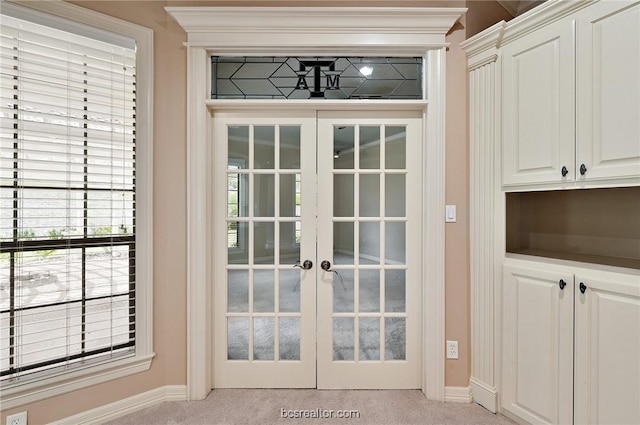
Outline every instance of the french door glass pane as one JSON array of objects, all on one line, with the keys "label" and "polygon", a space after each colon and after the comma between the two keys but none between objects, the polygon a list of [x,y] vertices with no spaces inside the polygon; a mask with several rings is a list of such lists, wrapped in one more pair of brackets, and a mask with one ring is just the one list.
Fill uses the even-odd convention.
[{"label": "french door glass pane", "polygon": [[406,264],[406,247],[405,222],[387,222],[385,224],[385,264]]},{"label": "french door glass pane", "polygon": [[359,264],[380,264],[380,222],[359,222]]},{"label": "french door glass pane", "polygon": [[385,215],[388,217],[404,217],[406,214],[406,193],[405,174],[386,174],[385,176]]},{"label": "french door glass pane", "polygon": [[274,228],[275,226],[273,222],[254,222],[254,264],[274,264],[274,255],[275,251],[274,246]]},{"label": "french door glass pane", "polygon": [[354,156],[355,138],[355,127],[351,126],[334,126],[334,169],[354,169]]},{"label": "french door glass pane", "polygon": [[279,192],[280,200],[280,217],[300,217],[302,196],[301,191],[301,175],[299,174],[280,174],[280,194]]},{"label": "french door glass pane", "polygon": [[230,360],[249,360],[249,317],[228,317],[227,322],[227,358]]},{"label": "french door glass pane", "polygon": [[385,320],[385,360],[406,360],[406,319],[403,317],[387,317]]},{"label": "french door glass pane", "polygon": [[300,126],[280,126],[280,169],[300,169],[300,157],[301,153],[300,142],[301,144],[300,135]]},{"label": "french door glass pane", "polygon": [[405,280],[406,270],[385,270],[385,312],[406,312],[406,295]]},{"label": "french door glass pane", "polygon": [[380,126],[359,126],[359,139],[360,161],[360,169],[380,169]]},{"label": "french door glass pane", "polygon": [[399,127],[387,126],[385,129],[385,169],[404,169],[406,166],[406,128],[403,126]]},{"label": "french door glass pane", "polygon": [[248,245],[249,223],[243,222],[227,221],[227,235],[228,257],[228,264],[248,264]]},{"label": "french door glass pane", "polygon": [[354,217],[354,176],[351,174],[334,174],[334,217]]},{"label": "french door glass pane", "polygon": [[301,305],[300,270],[290,267],[300,261],[302,196],[301,189],[301,128],[297,125],[239,125],[227,127],[228,144],[227,197],[227,241],[229,265],[246,265],[246,269],[239,270],[237,266],[227,271],[227,355],[230,360],[274,361],[279,360],[300,360],[300,318]]},{"label": "french door glass pane", "polygon": [[380,360],[380,319],[377,317],[361,317],[359,320],[359,360]]},{"label": "french door glass pane", "polygon": [[248,270],[228,270],[227,299],[227,312],[249,312],[249,275]]},{"label": "french door glass pane", "polygon": [[300,271],[297,269],[289,270],[281,269],[279,272],[279,312],[300,312],[300,286],[301,280]]},{"label": "french door glass pane", "polygon": [[253,360],[274,360],[275,342],[274,333],[275,321],[275,317],[254,317],[253,342],[254,342],[253,351]]},{"label": "french door glass pane", "polygon": [[354,288],[354,270],[340,270],[333,274],[333,312],[354,312],[354,299],[355,295]]},{"label": "french door glass pane", "polygon": [[275,176],[272,174],[254,174],[254,215],[257,217],[274,217],[275,211]]},{"label": "french door glass pane", "polygon": [[254,169],[274,169],[275,161],[275,128],[272,126],[254,126]]},{"label": "french door glass pane", "polygon": [[254,270],[253,283],[253,312],[274,312],[274,270]]},{"label": "french door glass pane", "polygon": [[228,126],[228,165],[229,169],[249,168],[249,126]]},{"label": "french door glass pane", "polygon": [[349,360],[354,360],[354,318],[350,317],[338,317],[333,319],[333,357],[334,361]]},{"label": "french door glass pane", "polygon": [[366,269],[361,269],[359,272],[359,312],[380,312],[380,271],[377,269],[370,270]]},{"label": "french door glass pane", "polygon": [[333,227],[333,238],[334,250],[333,255],[335,265],[354,264],[354,222],[334,222]]},{"label": "french door glass pane", "polygon": [[300,317],[279,317],[279,356],[280,360],[300,360]]},{"label": "french door glass pane", "polygon": [[338,269],[333,278],[333,360],[381,361],[392,360],[404,360],[406,356],[406,260],[407,202],[406,161],[406,128],[402,126],[368,125],[363,126],[333,126],[334,145],[333,200],[334,219],[340,217],[333,224],[334,263]]},{"label": "french door glass pane", "polygon": [[300,243],[297,229],[299,228],[300,221],[293,222],[279,222],[280,232],[280,264],[290,264],[292,265],[301,260],[300,255]]},{"label": "french door glass pane", "polygon": [[359,203],[359,213],[360,217],[380,217],[380,174],[360,174]]}]

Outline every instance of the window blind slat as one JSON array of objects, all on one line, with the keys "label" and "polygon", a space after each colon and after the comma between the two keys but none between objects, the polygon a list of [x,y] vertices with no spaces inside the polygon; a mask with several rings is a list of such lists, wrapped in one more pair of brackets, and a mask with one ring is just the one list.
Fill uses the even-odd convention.
[{"label": "window blind slat", "polygon": [[99,359],[129,353],[135,342],[135,159],[136,57],[135,48],[128,48],[16,18],[3,15],[0,48],[0,205],[0,289],[4,295],[0,298],[0,371],[2,379],[70,367],[84,358]]}]

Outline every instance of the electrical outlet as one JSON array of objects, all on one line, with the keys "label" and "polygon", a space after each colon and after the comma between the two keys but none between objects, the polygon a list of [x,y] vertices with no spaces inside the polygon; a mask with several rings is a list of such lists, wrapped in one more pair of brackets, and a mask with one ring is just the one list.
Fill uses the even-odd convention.
[{"label": "electrical outlet", "polygon": [[27,412],[25,411],[23,412],[17,413],[6,417],[6,425],[27,425]]},{"label": "electrical outlet", "polygon": [[447,359],[458,359],[458,341],[446,341],[447,349]]}]

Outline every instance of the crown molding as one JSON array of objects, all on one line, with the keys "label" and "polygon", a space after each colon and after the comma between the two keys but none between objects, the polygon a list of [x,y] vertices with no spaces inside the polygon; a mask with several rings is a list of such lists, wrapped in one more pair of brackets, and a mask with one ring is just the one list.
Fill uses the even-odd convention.
[{"label": "crown molding", "polygon": [[498,52],[507,24],[505,21],[501,21],[491,27],[459,44],[466,53],[468,61],[468,69],[472,70],[494,61],[497,60]]},{"label": "crown molding", "polygon": [[578,1],[556,0],[549,0],[515,18],[507,23],[501,44],[506,44],[523,36],[544,26],[561,19],[600,0],[584,0]]},{"label": "crown molding", "polygon": [[349,7],[168,7],[164,8],[188,34],[187,44],[194,46],[215,46],[215,50],[236,50],[240,47],[247,52],[253,51],[263,53],[275,48],[282,49],[283,39],[287,39],[288,52],[315,50],[321,46],[329,54],[333,45],[346,49],[345,39],[354,51],[367,51],[374,54],[377,48],[388,50],[390,45],[404,46],[400,54],[412,55],[424,52],[425,48],[446,46],[445,35],[462,15],[466,12],[467,8],[394,8],[372,7],[361,8]]}]

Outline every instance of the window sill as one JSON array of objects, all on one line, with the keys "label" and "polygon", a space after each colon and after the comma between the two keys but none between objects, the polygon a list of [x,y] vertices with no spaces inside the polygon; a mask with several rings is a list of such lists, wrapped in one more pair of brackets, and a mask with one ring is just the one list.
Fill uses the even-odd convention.
[{"label": "window sill", "polygon": [[35,381],[26,382],[22,384],[15,384],[9,388],[3,389],[0,401],[3,410],[9,409],[66,393],[119,378],[145,371],[150,368],[155,352],[148,355],[134,356],[111,362]]}]

